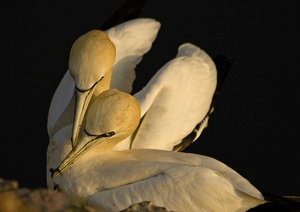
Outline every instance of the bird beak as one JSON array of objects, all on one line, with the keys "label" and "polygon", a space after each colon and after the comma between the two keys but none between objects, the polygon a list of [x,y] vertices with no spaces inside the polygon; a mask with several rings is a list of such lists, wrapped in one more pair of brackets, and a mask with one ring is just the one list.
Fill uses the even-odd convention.
[{"label": "bird beak", "polygon": [[61,174],[81,156],[83,155],[90,150],[94,146],[106,141],[112,136],[116,133],[112,132],[111,132],[103,134],[97,136],[93,135],[89,135],[85,132],[84,132],[81,139],[80,139],[74,147],[66,157],[56,169],[50,169],[51,174],[52,178],[53,179],[60,174]]},{"label": "bird beak", "polygon": [[74,148],[77,142],[77,138],[78,138],[83,120],[90,101],[92,97],[96,86],[94,86],[90,89],[85,91],[80,90],[76,88],[75,109],[73,126],[72,137],[71,142],[72,140],[72,148]]}]

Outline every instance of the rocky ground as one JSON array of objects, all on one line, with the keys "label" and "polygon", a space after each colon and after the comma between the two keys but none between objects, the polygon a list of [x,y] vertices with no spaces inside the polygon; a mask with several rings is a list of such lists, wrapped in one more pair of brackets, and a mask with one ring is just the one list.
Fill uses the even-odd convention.
[{"label": "rocky ground", "polygon": [[[71,199],[67,196],[63,194],[53,190],[47,189],[38,189],[32,190],[25,188],[18,188],[18,182],[14,181],[6,180],[0,178],[0,212],[65,212],[104,212],[105,210],[81,204]],[[159,212],[164,211],[168,211],[164,208],[158,207],[151,204],[151,202],[143,202],[131,206],[127,209],[121,212],[138,211],[155,211]]]}]

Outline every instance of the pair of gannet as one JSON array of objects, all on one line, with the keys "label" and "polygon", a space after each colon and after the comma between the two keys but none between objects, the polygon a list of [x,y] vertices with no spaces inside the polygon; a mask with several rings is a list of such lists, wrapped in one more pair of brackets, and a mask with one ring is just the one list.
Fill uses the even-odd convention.
[{"label": "pair of gannet", "polygon": [[[153,19],[136,19],[120,25],[105,32],[94,30],[80,37],[73,45],[70,54],[69,69],[55,93],[49,110],[48,129],[50,141],[47,153],[47,167],[52,173],[48,172],[47,179],[50,189],[54,185],[64,193],[83,202],[112,211],[120,211],[136,203],[147,201],[171,211],[245,211],[265,202],[261,193],[243,177],[226,165],[212,158],[200,155],[170,151],[176,148],[187,135],[203,120],[203,126],[196,132],[198,137],[207,123],[207,116],[216,86],[216,68],[210,57],[195,45],[187,43],[180,46],[176,57],[161,68],[144,88],[133,96],[129,95],[134,77],[134,68],[151,46],[161,25]],[[75,111],[75,118],[71,115]]]}]

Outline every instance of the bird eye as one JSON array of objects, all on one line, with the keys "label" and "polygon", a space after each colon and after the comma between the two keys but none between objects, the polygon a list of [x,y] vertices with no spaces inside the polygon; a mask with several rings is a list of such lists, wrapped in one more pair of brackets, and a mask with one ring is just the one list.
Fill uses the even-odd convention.
[{"label": "bird eye", "polygon": [[105,133],[97,136],[96,139],[106,137],[110,137],[116,134],[114,133],[116,132],[110,131],[112,132]]},{"label": "bird eye", "polygon": [[116,134],[115,133],[115,132],[112,131],[110,132],[98,135],[95,135],[88,133],[86,129],[84,129],[85,133],[89,136],[92,136],[97,137],[95,139],[106,137],[110,137]]},{"label": "bird eye", "polygon": [[107,137],[110,137],[116,134],[114,133],[116,132],[112,131],[108,133],[105,133],[106,138]]},{"label": "bird eye", "polygon": [[78,88],[75,84],[75,89],[79,91],[80,92],[84,93],[85,92],[91,91],[104,77],[103,75],[99,80],[94,83],[93,86],[87,89],[82,89]]}]

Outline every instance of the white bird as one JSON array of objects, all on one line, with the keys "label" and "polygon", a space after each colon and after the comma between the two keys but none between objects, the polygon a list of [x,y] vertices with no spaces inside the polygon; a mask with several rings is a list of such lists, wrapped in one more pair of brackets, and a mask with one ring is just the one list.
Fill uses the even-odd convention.
[{"label": "white bird", "polygon": [[134,149],[122,151],[116,151],[108,150],[107,146],[113,146],[131,134],[138,125],[140,117],[139,103],[130,95],[116,90],[107,90],[100,94],[88,110],[85,125],[84,132],[72,150],[70,140],[71,126],[63,128],[55,136],[59,141],[50,149],[52,154],[48,167],[58,167],[52,171],[54,183],[66,194],[85,203],[112,211],[118,211],[123,210],[136,203],[151,201],[154,205],[164,207],[168,210],[175,211],[244,211],[265,202],[260,192],[239,174],[224,164],[212,158],[200,155],[159,150],[147,149]]},{"label": "white bird", "polygon": [[129,139],[127,139],[114,148],[115,150],[136,149],[147,148],[151,149],[172,150],[181,150],[182,140],[194,130],[198,123],[202,123],[201,127],[197,131],[193,141],[197,139],[202,131],[207,125],[208,119],[208,115],[211,105],[217,82],[217,74],[215,65],[209,55],[195,45],[189,43],[185,43],[179,47],[177,57],[167,63],[157,72],[143,89],[134,95],[141,107],[141,122],[138,128]]},{"label": "white bird", "polygon": [[[135,78],[135,66],[142,60],[142,56],[150,49],[160,27],[160,23],[153,19],[141,18],[125,22],[104,32],[98,30],[94,30],[87,33],[74,42],[70,54],[69,65],[69,69],[64,76],[55,92],[50,105],[48,116],[47,128],[50,139],[54,136],[57,131],[75,121],[73,132],[73,140],[76,140],[79,133],[83,118],[90,99],[93,99],[103,91],[109,88],[115,88],[122,91],[130,93],[132,89],[132,85]],[[76,100],[76,105],[75,120],[74,118],[75,98]],[[76,99],[75,96],[75,89],[76,91]]]},{"label": "white bird", "polygon": [[[120,143],[114,150],[122,150],[132,148],[146,148],[170,150],[182,150],[187,144],[182,145],[182,140],[193,131],[200,122],[200,128],[195,130],[196,135],[191,142],[197,139],[202,131],[207,125],[209,112],[217,81],[215,65],[211,58],[202,50],[195,46],[187,43],[181,46],[176,57],[160,69],[143,90],[134,95],[138,100],[142,110],[140,126],[133,136]],[[114,54],[113,47],[107,48],[106,41],[102,44],[92,46],[88,45],[95,42],[89,32],[77,40],[73,45],[70,56],[70,72],[73,78],[67,73],[55,93],[50,106],[48,120],[48,131],[50,139],[60,128],[72,123],[74,111],[74,80],[76,84],[77,103],[72,137],[76,139],[90,98],[94,97],[109,87],[112,62]],[[111,29],[106,32],[116,46],[117,54],[113,72],[111,88],[115,88],[130,93],[132,89],[132,85],[134,78],[134,67],[141,59],[143,53],[149,50],[159,28],[159,23],[153,20],[145,19],[137,19]],[[107,74],[100,83],[98,79]],[[87,55],[91,55],[90,50],[96,54],[92,57]],[[141,34],[147,33],[148,37]],[[148,23],[148,27],[142,26]],[[106,57],[110,59],[107,63]],[[88,88],[93,88],[89,92]],[[100,63],[101,59],[105,61]],[[111,57],[107,56],[112,53]]]}]

